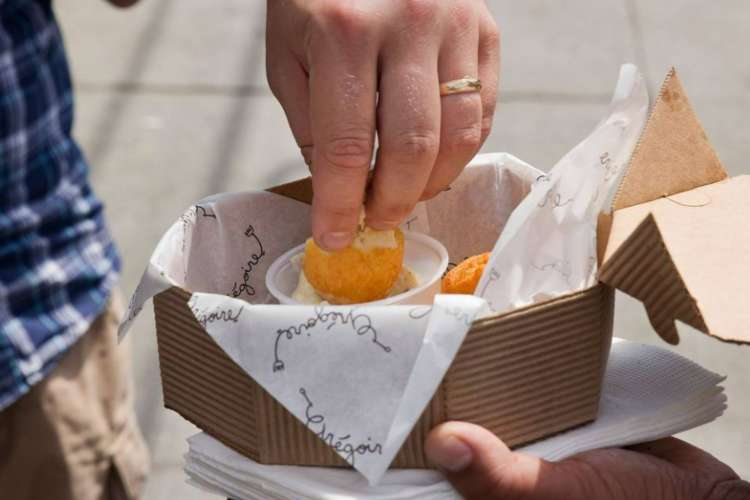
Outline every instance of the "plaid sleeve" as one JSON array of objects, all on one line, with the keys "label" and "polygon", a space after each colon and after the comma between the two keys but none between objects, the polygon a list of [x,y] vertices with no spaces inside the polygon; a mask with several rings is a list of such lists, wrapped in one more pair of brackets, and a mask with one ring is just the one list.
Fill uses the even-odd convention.
[{"label": "plaid sleeve", "polygon": [[73,96],[63,43],[48,0],[0,0],[0,410],[9,405],[52,370],[60,358],[85,332],[105,305],[119,272],[119,259],[104,220],[102,203],[96,198],[88,183],[88,165],[71,135],[73,116]]}]

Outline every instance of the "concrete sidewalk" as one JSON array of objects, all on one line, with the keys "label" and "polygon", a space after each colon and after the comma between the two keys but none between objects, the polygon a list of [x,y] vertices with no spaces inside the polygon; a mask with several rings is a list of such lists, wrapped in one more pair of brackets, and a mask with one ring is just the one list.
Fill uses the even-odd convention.
[{"label": "concrete sidewalk", "polygon": [[[200,197],[220,191],[262,188],[304,175],[306,171],[279,107],[267,88],[264,73],[264,1],[143,0],[135,9],[119,11],[93,0],[67,0],[56,5],[67,40],[78,97],[76,133],[93,166],[93,185],[107,204],[109,220],[126,263],[121,287],[130,294],[158,238],[183,210]],[[750,113],[750,60],[743,54],[750,42],[745,20],[750,16],[750,3],[740,0],[708,3],[700,1],[594,0],[557,1],[489,1],[502,31],[502,89],[493,132],[483,150],[508,151],[545,170],[588,133],[603,113],[622,61],[638,63],[655,91],[671,65],[677,66],[694,106],[724,163],[732,174],[750,173],[746,159],[750,129],[746,116]],[[203,498],[207,495],[185,484],[181,469],[186,437],[196,430],[173,413],[163,409],[151,310],[147,309],[136,323],[130,339],[135,345],[138,414],[154,454],[154,470],[147,488],[146,499]],[[729,463],[739,474],[749,478],[750,420],[750,349],[722,344],[683,326],[681,345],[673,349],[710,369],[728,375],[729,410],[718,422],[686,433],[683,437]],[[640,304],[624,296],[618,296],[616,336],[664,346],[650,327]]]}]

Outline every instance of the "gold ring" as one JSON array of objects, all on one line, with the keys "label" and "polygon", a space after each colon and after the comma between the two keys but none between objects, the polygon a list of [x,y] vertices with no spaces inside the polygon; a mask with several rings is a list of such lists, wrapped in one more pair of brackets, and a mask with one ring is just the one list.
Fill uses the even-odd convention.
[{"label": "gold ring", "polygon": [[471,77],[467,75],[460,79],[454,80],[440,84],[440,95],[443,96],[460,93],[475,92],[481,90],[481,82],[479,79]]}]

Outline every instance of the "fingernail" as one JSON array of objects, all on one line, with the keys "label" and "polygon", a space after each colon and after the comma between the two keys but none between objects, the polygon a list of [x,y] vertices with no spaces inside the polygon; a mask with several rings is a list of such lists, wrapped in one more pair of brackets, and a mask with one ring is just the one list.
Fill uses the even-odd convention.
[{"label": "fingernail", "polygon": [[323,245],[326,250],[339,250],[344,248],[349,245],[353,237],[352,233],[346,232],[329,232],[322,235],[322,241]]},{"label": "fingernail", "polygon": [[449,435],[442,439],[433,441],[426,451],[429,459],[441,468],[451,472],[458,472],[469,466],[473,459],[473,453],[470,447],[461,440],[453,436]]}]

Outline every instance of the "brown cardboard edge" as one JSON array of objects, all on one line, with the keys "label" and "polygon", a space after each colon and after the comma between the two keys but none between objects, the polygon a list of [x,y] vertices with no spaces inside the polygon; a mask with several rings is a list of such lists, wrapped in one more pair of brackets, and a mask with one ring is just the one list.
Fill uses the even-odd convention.
[{"label": "brown cardboard edge", "polygon": [[[696,301],[689,291],[661,235],[658,224],[652,213],[649,213],[604,264],[599,273],[599,280],[630,295],[643,303],[651,323],[658,334],[668,343],[677,344],[680,340],[674,321],[679,320],[709,335],[718,338],[709,332]],[[655,287],[648,288],[651,283],[647,280],[654,276],[648,267],[655,265],[666,269],[668,274],[664,281],[670,286],[662,288],[662,297],[653,297]],[[686,305],[690,314],[684,312]],[[670,299],[665,301],[664,296]]]},{"label": "brown cardboard edge", "polygon": [[503,313],[499,313],[476,320],[472,323],[472,328],[482,328],[490,326],[495,322],[516,316],[522,315],[532,310],[539,309],[543,307],[549,307],[573,301],[582,296],[589,295],[593,289],[600,285],[595,285],[585,289],[545,300],[541,302],[529,304]]},{"label": "brown cardboard edge", "polygon": [[313,197],[312,184],[312,177],[306,177],[294,181],[268,188],[266,191],[299,201],[311,205]]},{"label": "brown cardboard edge", "polygon": [[605,287],[602,308],[603,312],[601,317],[604,340],[601,347],[601,361],[600,380],[602,384],[604,379],[611,349],[614,332],[615,300],[615,289],[601,282],[600,285]]},{"label": "brown cardboard edge", "polygon": [[600,213],[598,217],[596,230],[597,234],[597,259],[598,267],[601,268],[604,264],[604,259],[605,257],[613,222],[613,217],[612,213]]}]

